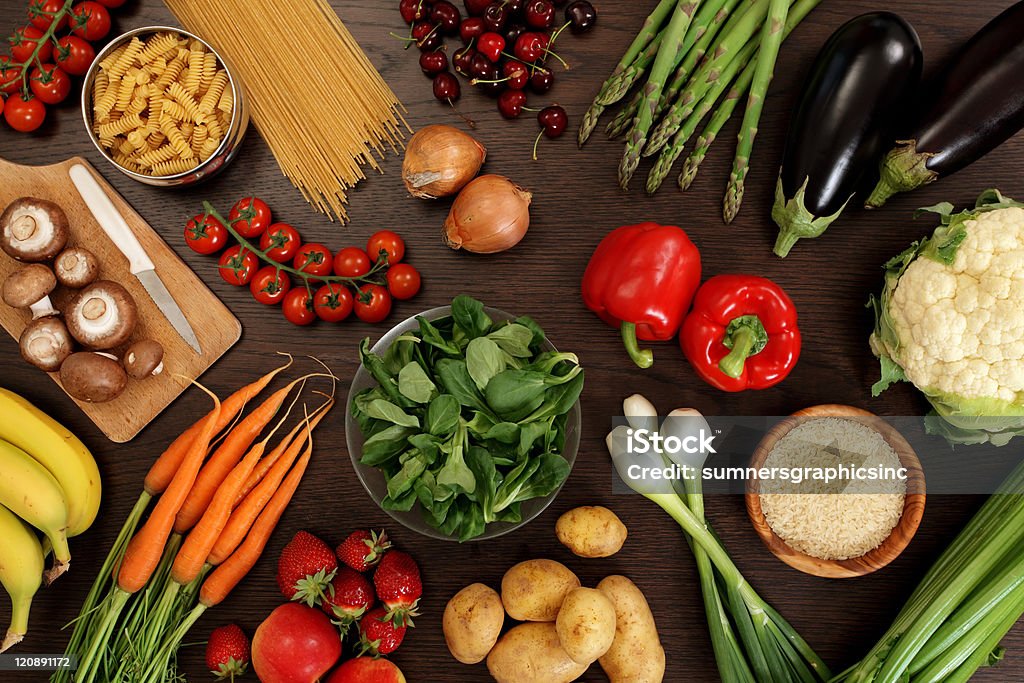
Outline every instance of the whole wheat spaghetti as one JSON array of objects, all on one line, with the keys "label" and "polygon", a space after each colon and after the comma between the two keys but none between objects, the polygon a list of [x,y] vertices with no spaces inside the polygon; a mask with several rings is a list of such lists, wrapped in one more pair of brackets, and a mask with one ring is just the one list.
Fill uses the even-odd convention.
[{"label": "whole wheat spaghetti", "polygon": [[[389,148],[397,152],[406,126],[398,100],[326,0],[164,0],[166,4],[186,28],[207,40],[228,60],[241,79],[251,104],[252,120],[268,144],[284,173],[318,211],[345,219],[346,190],[364,178],[364,165],[380,171],[379,160]],[[289,49],[281,49],[281,38],[288,36]]]}]

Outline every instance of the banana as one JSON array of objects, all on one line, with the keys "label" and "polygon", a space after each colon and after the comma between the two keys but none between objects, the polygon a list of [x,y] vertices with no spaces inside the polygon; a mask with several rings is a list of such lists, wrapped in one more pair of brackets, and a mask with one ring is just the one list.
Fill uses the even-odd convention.
[{"label": "banana", "polygon": [[5,441],[0,441],[0,503],[32,526],[43,532],[52,546],[54,554],[54,567],[44,576],[48,584],[67,570],[70,560],[70,553],[66,536],[67,522],[67,511],[64,493],[59,483],[46,469],[23,450]]},{"label": "banana", "polygon": [[100,474],[95,460],[84,444],[67,429],[17,394],[0,387],[0,437],[28,453],[48,470],[60,484],[65,494],[68,510],[68,537],[79,535],[91,526],[99,510],[102,492]]},{"label": "banana", "polygon": [[29,526],[4,506],[0,506],[0,537],[3,541],[0,545],[0,582],[9,594],[12,602],[11,624],[0,646],[0,652],[5,651],[22,640],[28,628],[29,613],[33,597],[41,585],[44,568],[44,559],[39,539]]}]

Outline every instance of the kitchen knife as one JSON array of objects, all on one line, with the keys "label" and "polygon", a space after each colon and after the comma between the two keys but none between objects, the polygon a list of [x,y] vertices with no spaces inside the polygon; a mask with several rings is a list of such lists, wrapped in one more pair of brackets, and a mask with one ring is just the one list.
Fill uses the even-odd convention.
[{"label": "kitchen knife", "polygon": [[77,163],[68,171],[72,181],[99,225],[116,246],[128,258],[131,273],[136,276],[154,302],[176,331],[197,354],[201,354],[201,347],[193,329],[180,308],[156,272],[154,265],[130,228],[88,169]]}]

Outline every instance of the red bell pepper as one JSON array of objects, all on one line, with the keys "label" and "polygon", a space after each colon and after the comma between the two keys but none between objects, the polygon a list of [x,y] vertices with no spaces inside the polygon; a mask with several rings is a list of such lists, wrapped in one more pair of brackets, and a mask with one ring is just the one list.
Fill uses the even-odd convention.
[{"label": "red bell pepper", "polygon": [[706,281],[695,297],[693,310],[683,323],[680,342],[684,353],[698,374],[709,384],[723,390],[733,392],[749,389],[764,389],[781,382],[790,372],[799,358],[801,338],[797,325],[797,314],[792,300],[778,285],[764,278],[746,275],[720,275]]},{"label": "red bell pepper", "polygon": [[664,341],[673,338],[678,330],[700,282],[701,268],[699,251],[681,228],[649,223],[620,227],[607,235],[594,252],[583,277],[582,292],[585,304],[603,320],[614,327],[619,327],[627,352],[640,368],[650,367],[654,361],[652,351],[638,349],[637,338],[648,341]]}]

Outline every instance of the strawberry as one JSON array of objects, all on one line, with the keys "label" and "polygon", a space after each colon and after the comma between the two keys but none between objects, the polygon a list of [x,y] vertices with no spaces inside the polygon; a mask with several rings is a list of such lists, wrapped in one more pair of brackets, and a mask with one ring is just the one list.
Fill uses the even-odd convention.
[{"label": "strawberry", "polygon": [[376,597],[372,586],[367,578],[358,572],[346,566],[341,566],[332,581],[328,593],[323,599],[322,608],[324,612],[336,619],[334,623],[340,627],[343,637],[350,626],[361,618],[376,603]]},{"label": "strawberry", "polygon": [[379,533],[365,530],[357,530],[351,534],[337,547],[336,552],[338,559],[353,569],[359,572],[365,572],[371,567],[377,564],[391,546],[384,530]]},{"label": "strawberry", "polygon": [[422,594],[422,583],[419,569],[414,559],[407,553],[395,550],[388,553],[382,559],[374,573],[373,578],[378,597],[387,609],[386,619],[395,621],[397,626],[412,626],[412,617],[417,616],[418,601]]},{"label": "strawberry", "polygon": [[375,657],[392,653],[397,649],[404,639],[406,627],[387,619],[387,611],[383,606],[379,606],[366,613],[359,623],[360,635],[360,653]]},{"label": "strawberry", "polygon": [[229,679],[233,681],[236,676],[240,676],[245,672],[250,661],[250,646],[248,638],[239,626],[235,624],[229,624],[217,628],[210,634],[206,649],[206,667],[219,679]]},{"label": "strawberry", "polygon": [[299,531],[284,548],[278,561],[277,583],[283,595],[292,600],[304,602],[309,606],[319,605],[324,597],[337,569],[337,561],[329,546],[322,540],[305,531]]}]

